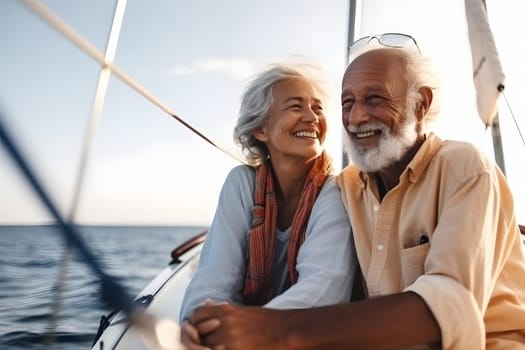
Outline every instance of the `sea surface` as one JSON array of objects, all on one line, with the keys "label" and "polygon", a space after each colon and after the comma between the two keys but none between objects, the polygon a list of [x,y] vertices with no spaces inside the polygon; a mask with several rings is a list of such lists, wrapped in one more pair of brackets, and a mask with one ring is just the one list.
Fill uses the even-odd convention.
[{"label": "sea surface", "polygon": [[[55,226],[0,226],[0,349],[11,350],[53,349],[82,350],[90,349],[97,330],[101,316],[109,314],[114,309],[106,304],[101,297],[99,279],[85,263],[75,248],[68,250],[61,232]],[[138,294],[150,280],[169,264],[171,250],[193,236],[203,231],[202,227],[79,226],[78,230],[89,249],[94,254],[106,273],[116,277],[133,297]],[[65,258],[66,252],[70,252],[70,258]]]}]

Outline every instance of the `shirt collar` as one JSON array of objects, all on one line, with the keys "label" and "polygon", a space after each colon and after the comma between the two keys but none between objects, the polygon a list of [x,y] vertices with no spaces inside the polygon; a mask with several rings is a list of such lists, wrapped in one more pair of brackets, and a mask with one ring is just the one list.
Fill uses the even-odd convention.
[{"label": "shirt collar", "polygon": [[430,163],[433,158],[438,151],[442,147],[443,142],[438,136],[433,133],[429,133],[431,134],[425,135],[425,140],[420,148],[414,157],[410,162],[405,170],[401,175],[400,180],[402,180],[406,177],[413,183],[417,182]]}]

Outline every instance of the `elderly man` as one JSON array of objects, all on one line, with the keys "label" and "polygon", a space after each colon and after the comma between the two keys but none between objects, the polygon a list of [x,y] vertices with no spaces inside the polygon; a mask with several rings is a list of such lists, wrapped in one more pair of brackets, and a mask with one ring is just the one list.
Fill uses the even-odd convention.
[{"label": "elderly man", "polygon": [[365,46],[353,58],[344,75],[342,87],[342,119],[346,132],[345,148],[354,164],[343,170],[338,179],[352,226],[357,253],[362,273],[365,300],[313,309],[283,311],[225,305],[202,307],[192,319],[206,335],[203,339],[210,347],[223,346],[227,349],[453,349],[523,349],[525,345],[525,262],[511,194],[504,177],[497,167],[470,144],[456,141],[443,141],[427,130],[427,123],[435,114],[433,102],[436,90],[414,40],[408,35],[366,37],[356,43]]}]

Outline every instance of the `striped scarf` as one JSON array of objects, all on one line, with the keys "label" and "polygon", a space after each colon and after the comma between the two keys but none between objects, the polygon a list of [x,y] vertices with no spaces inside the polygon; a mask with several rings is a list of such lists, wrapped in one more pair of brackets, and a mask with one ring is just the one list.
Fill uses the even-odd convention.
[{"label": "striped scarf", "polygon": [[[243,293],[245,303],[249,305],[263,305],[273,298],[274,294],[272,281],[275,253],[275,239],[277,227],[277,202],[274,187],[273,171],[269,160],[256,168],[255,191],[255,199],[252,222],[249,238],[249,258],[247,264],[245,281]],[[296,269],[297,257],[300,246],[304,242],[307,223],[315,201],[327,176],[332,172],[331,158],[324,152],[316,159],[307,176],[301,195],[298,207],[293,218],[288,246],[288,273],[292,284],[297,283],[298,273]]]}]

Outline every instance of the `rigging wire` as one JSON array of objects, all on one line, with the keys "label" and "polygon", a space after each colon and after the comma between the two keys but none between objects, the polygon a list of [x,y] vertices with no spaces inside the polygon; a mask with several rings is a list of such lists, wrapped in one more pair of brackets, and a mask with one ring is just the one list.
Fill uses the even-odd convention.
[{"label": "rigging wire", "polygon": [[511,115],[517,130],[520,136],[523,145],[525,148],[525,140],[518,123],[516,118],[511,107],[507,98],[504,92],[504,90],[502,90],[500,91],[506,103],[508,109]]},{"label": "rigging wire", "polygon": [[134,323],[139,334],[148,348],[161,349],[180,349],[181,345],[173,335],[179,334],[178,325],[170,320],[160,320],[138,308],[132,302],[125,289],[111,276],[107,275],[101,267],[96,258],[90,251],[73,224],[81,197],[82,186],[94,134],[106,94],[109,79],[112,73],[126,84],[187,128],[211,145],[241,163],[245,163],[242,159],[219,146],[180,117],[167,105],[157,98],[121,69],[113,64],[118,36],[116,28],[120,29],[122,18],[116,19],[118,11],[123,17],[124,8],[117,4],[112,31],[109,38],[105,56],[92,45],[92,44],[77,33],[65,22],[37,0],[21,0],[25,6],[35,13],[49,25],[102,65],[89,124],[86,130],[85,138],[76,180],[75,190],[68,220],[63,219],[48,195],[25,160],[2,124],[0,114],[0,138],[7,150],[45,206],[51,213],[66,239],[66,246],[59,273],[57,286],[55,291],[57,300],[53,303],[52,321],[48,339],[48,345],[52,344],[56,326],[56,321],[60,308],[60,299],[64,287],[71,247],[73,246],[79,250],[86,263],[100,279],[103,299],[115,309],[121,310],[129,316],[129,321]]},{"label": "rigging wire", "polygon": [[25,5],[48,24],[62,34],[74,44],[104,67],[108,69],[123,82],[140,94],[163,111],[211,145],[241,163],[246,163],[241,158],[218,145],[213,141],[183,119],[171,108],[160,100],[119,67],[105,59],[104,55],[94,46],[87,40],[79,34],[70,26],[46,7],[39,0],[22,0]]},{"label": "rigging wire", "polygon": [[0,141],[4,146],[7,152],[43,205],[54,219],[64,239],[75,247],[86,264],[99,279],[101,286],[103,300],[113,308],[123,311],[128,317],[128,322],[134,324],[139,334],[149,349],[179,350],[183,348],[177,336],[181,331],[175,322],[165,319],[157,319],[132,302],[132,298],[128,294],[125,289],[114,276],[107,274],[98,259],[91,251],[78,231],[76,227],[62,217],[51,197],[45,189],[33,170],[22,154],[20,149],[3,123],[2,116],[0,112]]},{"label": "rigging wire", "polygon": [[56,205],[35,174],[35,173],[23,156],[19,148],[3,123],[2,116],[0,114],[0,140],[3,144],[8,154],[24,176],[30,186],[58,225],[65,240],[74,245],[81,257],[100,280],[102,287],[104,299],[111,305],[123,310],[128,313],[135,309],[131,302],[131,298],[127,294],[125,290],[118,282],[116,278],[107,274],[98,259],[89,249],[84,240],[75,227],[64,219],[58,210]]},{"label": "rigging wire", "polygon": [[[84,178],[95,133],[105,101],[109,79],[111,75],[111,71],[108,66],[103,65],[101,69],[92,108],[90,117],[84,138],[83,149],[81,153],[81,158],[78,169],[73,199],[69,216],[70,220],[73,221],[77,213],[83,187]],[[104,57],[105,62],[112,63],[115,56],[127,0],[117,0],[112,25],[108,39],[105,56]]]},{"label": "rigging wire", "polygon": [[[83,187],[88,162],[93,143],[94,137],[103,107],[106,95],[111,72],[106,66],[102,66],[100,72],[90,116],[85,132],[83,146],[80,156],[80,161],[78,166],[72,201],[70,207],[68,218],[68,223],[73,224],[76,220],[77,214]],[[71,256],[72,245],[68,242],[66,242],[60,263],[56,286],[53,290],[53,298],[50,323],[46,332],[47,336],[47,344],[50,349],[55,341],[55,336],[58,325],[58,318],[61,310],[63,295],[66,284],[66,277]],[[115,8],[112,25],[108,37],[105,55],[105,60],[110,63],[114,60],[127,0],[116,0]]]}]

